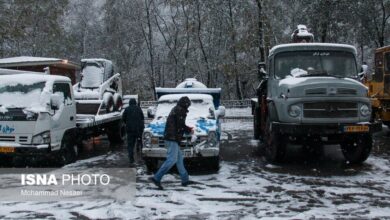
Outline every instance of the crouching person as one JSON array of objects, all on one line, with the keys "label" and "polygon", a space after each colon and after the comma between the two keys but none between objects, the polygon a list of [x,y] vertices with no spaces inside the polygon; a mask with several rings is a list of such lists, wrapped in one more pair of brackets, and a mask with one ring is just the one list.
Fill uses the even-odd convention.
[{"label": "crouching person", "polygon": [[123,114],[123,121],[126,123],[128,151],[129,163],[130,167],[134,167],[134,147],[137,139],[141,139],[142,133],[144,129],[144,116],[142,111],[140,107],[136,105],[136,100],[132,97],[129,101],[129,105],[125,110]]},{"label": "crouching person", "polygon": [[182,185],[186,186],[191,183],[186,169],[184,165],[184,159],[179,145],[182,139],[185,132],[189,133],[193,133],[193,128],[186,126],[185,122],[187,115],[189,106],[191,105],[191,100],[185,96],[180,98],[177,104],[171,111],[167,119],[164,135],[165,144],[168,150],[166,159],[154,176],[149,178],[158,188],[162,190],[163,188],[161,185],[161,180],[166,173],[176,164],[176,166],[181,178]]}]

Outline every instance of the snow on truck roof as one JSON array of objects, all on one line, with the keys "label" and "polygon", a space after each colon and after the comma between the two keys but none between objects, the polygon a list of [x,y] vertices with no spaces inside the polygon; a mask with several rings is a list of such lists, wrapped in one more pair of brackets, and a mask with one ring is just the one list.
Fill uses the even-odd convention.
[{"label": "snow on truck roof", "polygon": [[32,73],[22,73],[24,74],[8,75],[0,75],[0,83],[4,85],[4,84],[11,83],[31,84],[38,82],[52,82],[56,81],[71,82],[71,80],[67,77],[55,75],[36,74]]},{"label": "snow on truck roof", "polygon": [[305,51],[314,50],[337,50],[335,51],[344,50],[354,53],[356,56],[356,49],[354,46],[346,44],[325,43],[291,43],[289,44],[283,44],[275,46],[270,50],[270,56],[274,55],[275,53],[282,52],[292,51],[301,50],[307,50]]},{"label": "snow on truck roof", "polygon": [[0,62],[1,64],[6,63],[13,63],[30,62],[34,62],[51,61],[61,61],[61,59],[55,58],[37,57],[24,56],[20,56],[18,57],[13,57],[0,59]]},{"label": "snow on truck roof", "polygon": [[102,58],[90,58],[86,59],[82,59],[81,62],[105,62],[113,64],[112,63],[112,62],[113,61]]},{"label": "snow on truck roof", "polygon": [[158,101],[176,101],[180,99],[181,97],[186,96],[191,100],[203,100],[212,102],[213,101],[213,97],[211,95],[203,94],[170,94],[168,95],[164,95],[160,97]]},{"label": "snow on truck roof", "polygon": [[198,81],[194,78],[188,78],[186,79],[181,83],[176,86],[176,88],[207,88],[204,84]]},{"label": "snow on truck roof", "polygon": [[78,63],[75,63],[66,59],[53,58],[41,57],[23,56],[20,56],[16,57],[12,57],[0,59],[0,67],[12,67],[29,66],[50,65],[60,65],[64,68],[69,68],[74,69],[72,68],[78,69],[80,68]]}]

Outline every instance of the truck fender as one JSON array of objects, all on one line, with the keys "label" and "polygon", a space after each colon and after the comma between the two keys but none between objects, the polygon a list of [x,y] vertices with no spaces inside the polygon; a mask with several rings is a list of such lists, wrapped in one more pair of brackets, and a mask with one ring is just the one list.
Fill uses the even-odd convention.
[{"label": "truck fender", "polygon": [[272,101],[268,101],[268,116],[271,122],[278,121],[279,121],[277,109],[274,102]]}]

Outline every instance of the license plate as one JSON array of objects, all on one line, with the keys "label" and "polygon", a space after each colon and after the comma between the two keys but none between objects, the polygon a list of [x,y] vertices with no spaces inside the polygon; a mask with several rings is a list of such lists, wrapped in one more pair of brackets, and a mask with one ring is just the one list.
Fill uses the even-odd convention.
[{"label": "license plate", "polygon": [[350,133],[357,132],[369,132],[369,126],[365,125],[360,125],[356,126],[344,126],[344,132]]},{"label": "license plate", "polygon": [[192,157],[192,152],[190,151],[183,151],[183,156],[186,157]]},{"label": "license plate", "polygon": [[0,147],[0,153],[14,153],[15,152],[15,148],[13,147]]}]

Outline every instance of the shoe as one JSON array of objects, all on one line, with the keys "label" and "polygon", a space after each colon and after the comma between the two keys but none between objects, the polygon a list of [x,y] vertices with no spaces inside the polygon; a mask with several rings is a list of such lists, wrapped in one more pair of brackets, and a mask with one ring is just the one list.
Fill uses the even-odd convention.
[{"label": "shoe", "polygon": [[153,182],[154,185],[158,187],[159,190],[163,190],[163,188],[160,182],[156,181],[153,177],[149,177],[148,180],[152,182]]},{"label": "shoe", "polygon": [[129,164],[129,168],[135,168],[136,166],[137,165],[131,162]]},{"label": "shoe", "polygon": [[189,180],[186,182],[182,182],[182,184],[181,185],[185,187],[189,185],[199,184],[198,183],[198,182],[193,181]]}]

